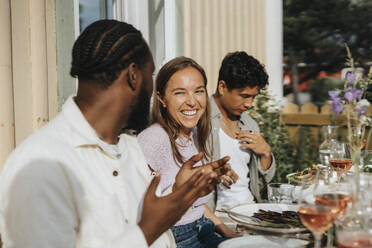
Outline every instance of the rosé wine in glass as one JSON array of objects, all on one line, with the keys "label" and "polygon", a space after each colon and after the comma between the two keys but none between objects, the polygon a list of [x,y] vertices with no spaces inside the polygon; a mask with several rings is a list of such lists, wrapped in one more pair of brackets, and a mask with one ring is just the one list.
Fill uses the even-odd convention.
[{"label": "ros\u00e9 wine in glass", "polygon": [[316,232],[320,232],[322,233],[328,229],[333,223],[335,219],[335,215],[331,213],[331,207],[324,206],[320,205],[314,205],[312,206],[301,206],[298,211],[299,216],[303,224],[310,230]]},{"label": "ros\u00e9 wine in glass", "polygon": [[326,205],[332,207],[333,207],[333,213],[337,216],[335,217],[343,216],[344,213],[347,207],[350,197],[349,195],[341,193],[334,193],[330,194],[327,193],[319,195],[315,195],[315,203],[318,204]]},{"label": "ros\u00e9 wine in glass", "polygon": [[372,246],[372,234],[370,233],[365,232],[361,231],[356,231],[358,232],[339,232],[338,235],[338,243],[337,241],[338,248],[371,248]]}]

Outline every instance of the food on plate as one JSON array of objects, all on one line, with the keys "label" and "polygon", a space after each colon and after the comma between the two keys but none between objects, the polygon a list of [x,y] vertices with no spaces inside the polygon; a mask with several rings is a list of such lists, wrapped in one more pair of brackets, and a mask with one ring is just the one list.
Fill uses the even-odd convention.
[{"label": "food on plate", "polygon": [[267,227],[282,228],[305,228],[300,220],[298,213],[295,211],[286,211],[278,212],[267,210],[268,211],[260,209],[259,208],[258,212],[255,212],[252,217],[260,220],[259,225]]},{"label": "food on plate", "polygon": [[313,168],[307,168],[299,172],[295,173],[288,174],[287,177],[289,183],[293,183],[292,182],[300,184],[300,182],[301,184],[304,180],[306,184],[311,184],[314,182],[316,174],[320,169],[317,165],[313,164]]}]

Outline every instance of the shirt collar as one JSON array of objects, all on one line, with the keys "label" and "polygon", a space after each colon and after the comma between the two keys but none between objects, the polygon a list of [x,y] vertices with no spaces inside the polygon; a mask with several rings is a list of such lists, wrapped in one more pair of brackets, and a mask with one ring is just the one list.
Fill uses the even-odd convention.
[{"label": "shirt collar", "polygon": [[72,143],[74,147],[80,147],[97,146],[111,157],[120,158],[119,145],[111,145],[100,139],[98,135],[91,125],[88,122],[74,100],[75,96],[70,96],[66,101],[62,108],[62,113],[71,129],[72,139]]},{"label": "shirt collar", "polygon": [[211,115],[211,119],[216,118],[216,117],[221,119],[222,118],[222,114],[219,109],[219,108],[215,101],[214,96],[213,94],[210,98]]}]

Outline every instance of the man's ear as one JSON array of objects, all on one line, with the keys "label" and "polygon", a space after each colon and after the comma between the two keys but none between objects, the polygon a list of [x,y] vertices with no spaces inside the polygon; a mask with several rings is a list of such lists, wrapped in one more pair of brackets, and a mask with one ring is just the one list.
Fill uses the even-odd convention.
[{"label": "man's ear", "polygon": [[224,80],[220,80],[218,83],[218,85],[217,90],[219,95],[222,95],[226,92],[227,88],[226,82]]},{"label": "man's ear", "polygon": [[157,96],[157,99],[164,108],[166,108],[166,101],[165,103],[164,98],[163,100],[159,92],[157,90],[156,98]]},{"label": "man's ear", "polygon": [[128,69],[127,80],[128,84],[132,90],[136,90],[139,84],[139,70],[138,66],[134,63],[133,62],[129,64]]}]

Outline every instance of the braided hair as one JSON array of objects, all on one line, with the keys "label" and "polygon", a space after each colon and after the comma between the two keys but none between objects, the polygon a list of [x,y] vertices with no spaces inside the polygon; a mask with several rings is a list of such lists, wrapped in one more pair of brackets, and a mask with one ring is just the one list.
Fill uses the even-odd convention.
[{"label": "braided hair", "polygon": [[72,54],[72,63],[70,73],[71,77],[76,77],[81,80],[93,80],[101,84],[106,87],[113,83],[118,77],[123,69],[127,68],[132,61],[141,68],[149,60],[151,53],[147,44],[143,38],[141,32],[129,24],[114,20],[100,20],[93,23],[86,28],[74,43]]},{"label": "braided hair", "polygon": [[268,83],[268,76],[263,65],[256,59],[245,52],[244,51],[228,53],[223,60],[220,68],[219,73],[218,81],[222,80],[225,81],[227,88],[230,90],[238,88],[253,87],[257,86],[261,89],[265,87]]}]

